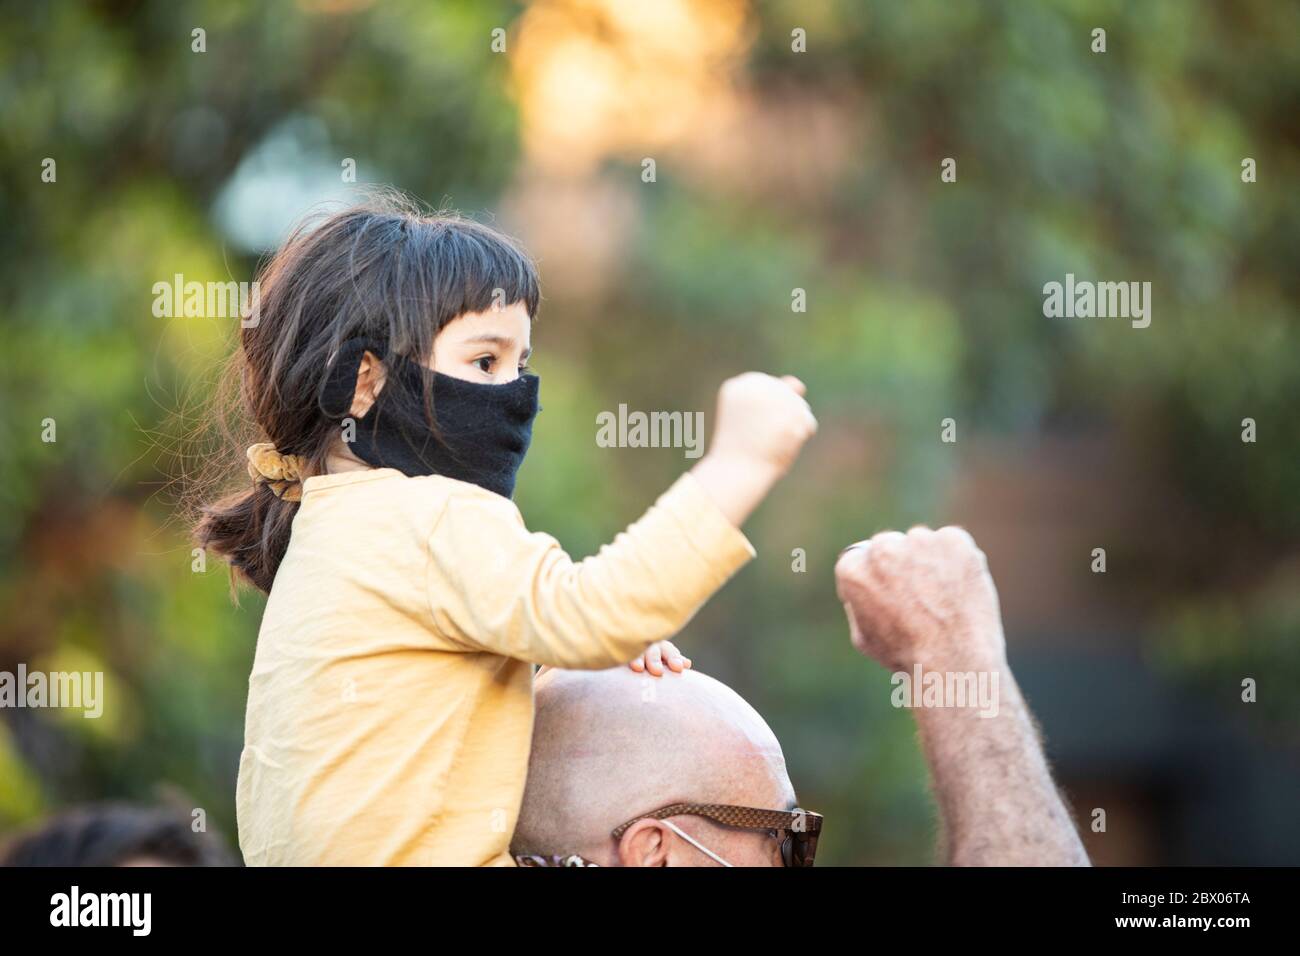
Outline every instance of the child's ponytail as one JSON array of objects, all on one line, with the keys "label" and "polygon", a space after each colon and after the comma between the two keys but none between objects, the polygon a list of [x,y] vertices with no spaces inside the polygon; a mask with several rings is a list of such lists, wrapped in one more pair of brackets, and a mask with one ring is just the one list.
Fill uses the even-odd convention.
[{"label": "child's ponytail", "polygon": [[263,483],[246,490],[229,494],[203,507],[202,515],[195,529],[196,542],[206,551],[224,557],[239,576],[264,592],[269,592],[280,563],[288,547],[293,517],[297,510],[298,504],[278,497]]},{"label": "child's ponytail", "polygon": [[287,549],[293,520],[302,491],[302,481],[314,471],[308,459],[301,456],[281,454],[270,442],[253,444],[246,451],[248,475],[252,482],[251,488],[231,493],[203,507],[194,534],[203,550],[222,556],[244,578],[264,592],[269,591],[279,565]]}]

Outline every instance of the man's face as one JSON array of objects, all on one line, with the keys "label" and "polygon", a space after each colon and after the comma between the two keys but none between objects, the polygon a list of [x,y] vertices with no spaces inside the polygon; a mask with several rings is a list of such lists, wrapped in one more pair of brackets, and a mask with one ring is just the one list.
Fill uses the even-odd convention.
[{"label": "man's face", "polygon": [[[694,818],[686,824],[699,823],[697,830],[685,830],[734,866],[757,867],[779,867],[784,866],[781,853],[781,840],[785,835],[775,831],[747,831],[724,827],[707,820]],[[698,830],[706,831],[703,835]]]}]

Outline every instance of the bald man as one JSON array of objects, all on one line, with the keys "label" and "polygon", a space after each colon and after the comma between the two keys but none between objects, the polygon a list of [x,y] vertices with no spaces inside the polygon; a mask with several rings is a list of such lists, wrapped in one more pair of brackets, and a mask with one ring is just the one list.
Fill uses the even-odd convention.
[{"label": "bald man", "polygon": [[[720,682],[693,670],[659,677],[617,668],[603,671],[546,670],[535,680],[536,717],[526,790],[514,840],[514,853],[542,858],[577,856],[601,866],[782,865],[782,839],[770,831],[721,825],[690,812],[659,820],[638,815],[678,805],[730,805],[794,812],[794,794],[778,740],[760,715],[739,694]],[[623,823],[635,820],[616,840],[611,833]]]},{"label": "bald man", "polygon": [[[595,672],[547,670],[536,679],[536,719],[527,786],[512,846],[523,865],[772,866],[811,864],[821,817],[797,807],[779,742],[758,713],[730,688],[696,671],[655,677],[621,668]],[[1050,776],[1031,717],[1008,666],[997,595],[983,554],[965,530],[916,528],[906,533],[886,532],[846,548],[836,567],[837,589],[846,609],[853,647],[899,675],[967,675],[995,693],[968,706],[921,696],[910,700],[939,804],[947,860],[954,865],[1089,865],[1086,854]]]}]

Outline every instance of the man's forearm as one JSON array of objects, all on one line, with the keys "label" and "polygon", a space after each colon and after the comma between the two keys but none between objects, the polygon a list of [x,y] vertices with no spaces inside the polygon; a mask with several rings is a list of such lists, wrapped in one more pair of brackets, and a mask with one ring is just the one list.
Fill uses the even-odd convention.
[{"label": "man's forearm", "polygon": [[[943,688],[913,687],[914,712],[939,804],[949,860],[954,865],[1089,865],[1088,858],[1050,776],[1030,714],[1007,664],[999,603],[985,555],[965,530],[950,526],[935,531],[917,526],[906,533],[882,532],[846,548],[836,563],[837,594],[845,605],[853,647],[895,672],[943,675]],[[952,690],[948,706],[926,706],[932,689]],[[965,707],[969,679],[974,674],[980,700],[977,706]],[[994,691],[990,702],[984,690]]]},{"label": "man's forearm", "polygon": [[914,711],[926,760],[931,770],[942,819],[948,862],[952,865],[1004,866],[1009,865],[1088,866],[1089,861],[1072,821],[1052,781],[1029,710],[1007,665],[996,666],[999,695],[997,716],[983,717],[977,708],[919,708]]}]

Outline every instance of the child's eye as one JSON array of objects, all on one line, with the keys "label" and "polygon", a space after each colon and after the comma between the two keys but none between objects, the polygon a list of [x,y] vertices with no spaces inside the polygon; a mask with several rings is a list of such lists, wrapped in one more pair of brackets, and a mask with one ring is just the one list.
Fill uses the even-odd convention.
[{"label": "child's eye", "polygon": [[532,367],[525,362],[520,364],[518,370],[521,375],[523,374],[532,373]]},{"label": "child's eye", "polygon": [[490,374],[495,363],[495,358],[491,356],[484,356],[474,360],[474,364],[485,374]]}]

